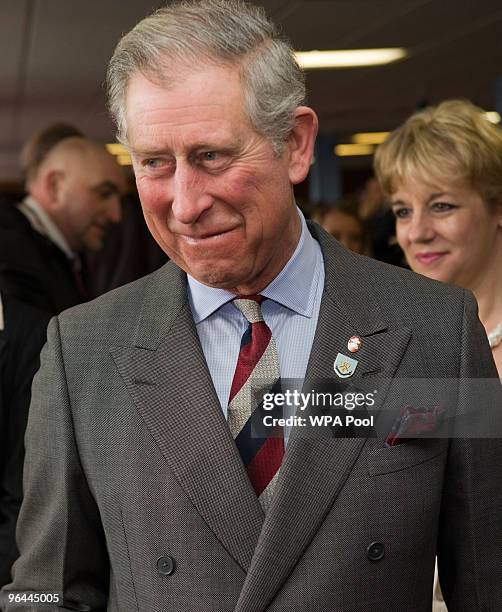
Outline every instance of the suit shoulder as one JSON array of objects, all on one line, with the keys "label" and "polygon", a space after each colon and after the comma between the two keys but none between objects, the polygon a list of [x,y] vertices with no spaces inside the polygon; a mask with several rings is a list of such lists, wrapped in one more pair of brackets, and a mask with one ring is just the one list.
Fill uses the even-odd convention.
[{"label": "suit shoulder", "polygon": [[370,317],[372,311],[378,311],[390,325],[403,325],[424,323],[429,326],[448,318],[458,324],[463,314],[467,291],[451,285],[431,279],[417,273],[352,252],[346,249],[320,228],[314,227],[312,232],[320,242],[324,258],[326,278],[325,282],[327,291],[336,299],[341,296],[349,313],[353,308],[367,311],[366,318]]},{"label": "suit shoulder", "polygon": [[417,294],[427,299],[438,297],[457,299],[461,298],[464,293],[463,289],[444,282],[438,281],[407,269],[383,262],[361,255],[353,253],[352,255],[358,259],[360,263],[366,270],[369,277],[375,279],[376,284],[383,284],[386,289],[391,288],[395,291],[399,291],[404,296],[413,291],[415,298]]},{"label": "suit shoulder", "polygon": [[106,317],[112,317],[127,309],[131,314],[135,307],[141,307],[142,297],[147,289],[154,279],[157,271],[114,289],[90,301],[77,305],[62,312],[59,316],[61,323],[78,319],[82,321],[86,319],[92,319]]},{"label": "suit shoulder", "polygon": [[458,303],[463,303],[465,298],[466,290],[441,282],[431,279],[407,269],[392,265],[348,250],[316,224],[309,224],[310,229],[316,239],[320,242],[324,259],[326,275],[326,286],[333,286],[333,291],[337,290],[337,280],[341,280],[342,286],[347,287],[351,298],[369,292],[366,296],[368,307],[375,301],[385,304],[391,304],[394,310],[399,308],[415,310],[420,304],[427,304],[443,302]]},{"label": "suit shoulder", "polygon": [[15,255],[19,256],[25,248],[32,248],[33,244],[33,236],[37,236],[36,235],[29,222],[20,210],[12,202],[0,202],[0,253],[7,255],[11,255],[16,260]]},{"label": "suit shoulder", "polygon": [[[172,296],[180,303],[186,295],[185,285],[182,272],[172,262],[168,262],[158,270],[137,280],[112,290],[89,302],[81,304],[64,311],[58,318],[62,333],[67,333],[74,336],[77,330],[86,329],[88,336],[94,336],[98,340],[102,337],[114,338],[118,339],[131,336],[139,320],[145,315],[155,316],[158,312],[168,308]],[[154,306],[150,308],[152,302]]]},{"label": "suit shoulder", "polygon": [[31,228],[30,223],[14,202],[8,202],[2,201],[0,204],[0,231],[3,233],[14,231],[22,233],[27,233]]},{"label": "suit shoulder", "polygon": [[471,294],[464,289],[426,277],[413,271],[382,262],[363,256],[352,254],[357,262],[361,278],[366,278],[366,283],[370,287],[371,297],[378,302],[381,309],[394,314],[399,313],[404,317],[420,318],[421,315],[444,313],[454,314],[451,309],[458,311],[459,316],[463,310],[466,298],[471,300]]}]

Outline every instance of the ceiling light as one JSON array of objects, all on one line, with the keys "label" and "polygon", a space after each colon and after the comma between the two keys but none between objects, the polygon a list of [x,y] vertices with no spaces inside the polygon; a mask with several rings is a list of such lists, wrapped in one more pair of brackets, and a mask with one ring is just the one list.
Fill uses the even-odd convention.
[{"label": "ceiling light", "polygon": [[500,123],[501,119],[501,117],[499,113],[495,111],[490,111],[492,112],[486,112],[485,115],[486,119],[492,123],[496,124]]},{"label": "ceiling light", "polygon": [[118,143],[111,143],[109,144],[105,144],[106,148],[110,154],[118,156],[119,155],[128,155],[128,151],[127,150],[122,144]]},{"label": "ceiling light", "polygon": [[335,147],[334,151],[336,155],[340,157],[349,156],[360,156],[369,155],[373,154],[374,150],[374,146],[367,144],[340,144]]},{"label": "ceiling light", "polygon": [[381,48],[379,49],[333,50],[298,52],[295,53],[297,61],[302,68],[309,69],[332,68],[343,68],[369,66],[387,64],[407,57],[407,51],[403,48]]},{"label": "ceiling light", "polygon": [[377,145],[382,143],[386,139],[390,132],[368,132],[366,133],[357,133],[353,135],[351,139],[353,143],[360,144],[370,144]]},{"label": "ceiling light", "polygon": [[128,154],[119,154],[121,155],[117,155],[117,160],[118,164],[125,166],[128,165],[132,165],[132,161],[130,155]]}]

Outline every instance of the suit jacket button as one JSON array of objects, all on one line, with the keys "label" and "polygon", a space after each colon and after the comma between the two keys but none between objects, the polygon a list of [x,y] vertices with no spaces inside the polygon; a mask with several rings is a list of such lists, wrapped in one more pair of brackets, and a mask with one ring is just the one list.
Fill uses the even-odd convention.
[{"label": "suit jacket button", "polygon": [[370,561],[379,561],[384,558],[385,552],[385,548],[383,542],[372,542],[367,548],[367,556]]},{"label": "suit jacket button", "polygon": [[158,573],[161,575],[170,575],[174,572],[175,566],[174,559],[169,556],[161,556],[157,561],[156,565]]}]

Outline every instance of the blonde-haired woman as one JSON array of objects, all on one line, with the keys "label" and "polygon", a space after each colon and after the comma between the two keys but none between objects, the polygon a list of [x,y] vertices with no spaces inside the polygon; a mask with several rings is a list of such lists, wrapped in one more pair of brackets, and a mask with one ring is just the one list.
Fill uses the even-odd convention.
[{"label": "blonde-haired woman", "polygon": [[416,113],[390,135],[378,149],[375,158],[375,171],[383,191],[391,203],[396,219],[396,236],[412,270],[432,278],[472,290],[477,298],[480,318],[487,332],[499,374],[502,378],[502,130],[487,119],[484,111],[467,101],[450,100]]},{"label": "blonde-haired woman", "polygon": [[[375,156],[375,172],[384,193],[389,200],[396,218],[396,236],[411,269],[426,276],[472,290],[477,298],[480,318],[486,330],[499,374],[502,378],[502,130],[488,121],[484,111],[467,101],[450,100],[416,113],[392,133],[378,149]],[[434,593],[434,612],[446,610],[436,578]]]}]

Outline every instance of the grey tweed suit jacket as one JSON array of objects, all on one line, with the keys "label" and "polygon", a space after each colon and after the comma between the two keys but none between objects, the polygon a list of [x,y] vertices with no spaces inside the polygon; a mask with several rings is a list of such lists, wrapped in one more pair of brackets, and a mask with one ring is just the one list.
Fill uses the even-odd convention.
[{"label": "grey tweed suit jacket", "polygon": [[[502,611],[502,531],[501,443],[495,440],[412,440],[389,449],[381,439],[336,439],[328,428],[315,439],[290,438],[272,505],[265,518],[245,473],[216,396],[187,301],[186,276],[171,262],[155,273],[54,318],[35,383],[27,439],[24,500],[18,531],[20,559],[15,563],[13,589],[63,592],[65,610],[107,610],[118,612],[423,612],[431,608],[435,554],[439,555],[442,587],[450,612]],[[471,294],[348,252],[321,230],[310,227],[321,243],[326,267],[325,290],[306,378],[333,378],[333,361],[338,352],[346,353],[347,339],[356,333],[363,339],[353,383],[397,377],[497,377]]]}]

